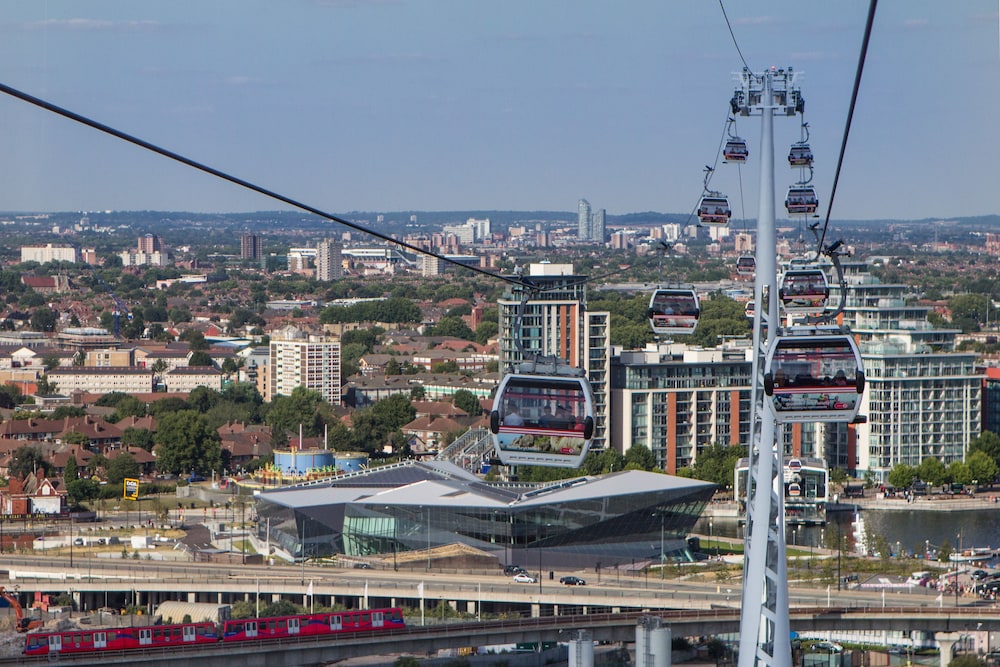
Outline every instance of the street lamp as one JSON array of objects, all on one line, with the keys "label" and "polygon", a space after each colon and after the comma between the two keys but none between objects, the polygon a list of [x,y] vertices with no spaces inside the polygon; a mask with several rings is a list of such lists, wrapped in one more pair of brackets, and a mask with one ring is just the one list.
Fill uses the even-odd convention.
[{"label": "street lamp", "polygon": [[714,540],[713,519],[709,517],[710,541],[711,545],[714,552],[713,555],[718,555],[718,549],[715,545]]}]

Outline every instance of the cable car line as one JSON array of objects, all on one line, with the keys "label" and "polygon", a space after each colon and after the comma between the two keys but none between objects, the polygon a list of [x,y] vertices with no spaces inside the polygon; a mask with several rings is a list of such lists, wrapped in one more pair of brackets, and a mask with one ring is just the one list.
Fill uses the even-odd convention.
[{"label": "cable car line", "polygon": [[823,229],[818,245],[822,247],[828,227],[842,167],[851,125],[856,105],[870,39],[877,4],[877,0],[870,0],[869,8],[853,86],[849,108],[837,162],[835,169],[833,183],[830,196],[830,203],[827,208]]},{"label": "cable car line", "polygon": [[745,68],[752,71],[745,59],[737,41],[727,14],[722,0],[719,0],[720,8],[731,36],[733,43],[742,62]]},{"label": "cable car line", "polygon": [[464,268],[489,277],[513,284],[519,284],[517,280],[476,267],[471,266],[393,238],[258,185],[127,133],[7,85],[0,82],[0,92],[16,98],[40,108],[127,142],[144,149],[244,188],[352,229],[369,235],[419,254],[431,256],[450,264]]}]

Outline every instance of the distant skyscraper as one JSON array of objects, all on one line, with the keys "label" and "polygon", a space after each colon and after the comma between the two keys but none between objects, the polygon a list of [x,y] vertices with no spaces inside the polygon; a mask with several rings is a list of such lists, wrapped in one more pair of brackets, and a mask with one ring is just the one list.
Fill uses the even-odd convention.
[{"label": "distant skyscraper", "polygon": [[246,233],[241,237],[241,259],[259,260],[262,255],[262,246],[260,236],[254,234]]},{"label": "distant skyscraper", "polygon": [[317,246],[316,267],[316,274],[317,280],[324,281],[330,281],[339,279],[343,276],[342,269],[342,249],[339,243],[333,240],[327,239],[319,242]]},{"label": "distant skyscraper", "polygon": [[156,234],[146,234],[138,238],[137,247],[137,251],[141,253],[151,254],[162,250],[160,240]]},{"label": "distant skyscraper", "polygon": [[585,199],[580,199],[578,203],[578,238],[581,240],[589,240],[591,237],[591,207],[589,202]]},{"label": "distant skyscraper", "polygon": [[591,216],[590,231],[590,240],[596,241],[602,244],[604,243],[606,238],[605,223],[605,209],[602,208],[595,211]]}]

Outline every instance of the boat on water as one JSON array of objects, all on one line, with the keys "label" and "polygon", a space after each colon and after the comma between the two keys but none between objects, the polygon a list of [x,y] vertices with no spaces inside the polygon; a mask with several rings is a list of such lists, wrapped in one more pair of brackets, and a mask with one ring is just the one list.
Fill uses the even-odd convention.
[{"label": "boat on water", "polygon": [[990,560],[998,555],[998,550],[995,550],[990,547],[980,547],[978,548],[964,549],[950,554],[949,560],[953,562],[972,562]]}]

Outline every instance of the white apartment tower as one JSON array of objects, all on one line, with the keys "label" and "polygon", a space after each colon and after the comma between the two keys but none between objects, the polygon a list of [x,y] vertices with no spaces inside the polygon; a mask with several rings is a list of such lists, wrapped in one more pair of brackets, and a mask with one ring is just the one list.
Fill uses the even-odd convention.
[{"label": "white apartment tower", "polygon": [[268,369],[270,376],[266,400],[271,401],[275,395],[290,395],[295,388],[300,386],[319,392],[330,405],[341,405],[341,344],[338,338],[305,335],[301,330],[291,326],[274,333],[270,341]]},{"label": "white apartment tower", "polygon": [[856,425],[856,444],[847,441],[848,470],[869,471],[881,481],[896,464],[918,465],[924,458],[935,457],[946,465],[964,460],[968,443],[981,433],[981,391],[983,376],[976,371],[977,354],[956,351],[957,329],[936,328],[927,321],[928,308],[906,304],[907,285],[880,284],[860,262],[845,265],[850,286],[843,319],[858,340],[865,369],[866,386],[861,405],[861,413],[867,415],[867,423]]}]

